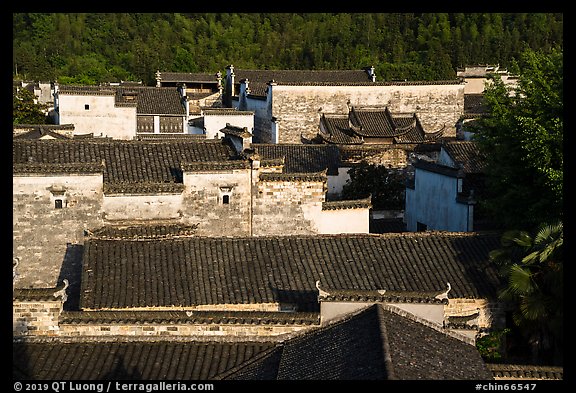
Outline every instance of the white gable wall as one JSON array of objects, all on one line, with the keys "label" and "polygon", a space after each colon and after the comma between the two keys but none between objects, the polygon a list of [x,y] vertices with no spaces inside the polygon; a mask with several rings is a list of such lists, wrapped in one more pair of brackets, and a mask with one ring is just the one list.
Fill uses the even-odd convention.
[{"label": "white gable wall", "polygon": [[115,106],[115,99],[114,95],[79,95],[59,94],[59,124],[74,124],[74,134],[79,135],[92,133],[97,136],[111,137],[115,139],[132,139],[136,134],[136,106],[120,107]]}]

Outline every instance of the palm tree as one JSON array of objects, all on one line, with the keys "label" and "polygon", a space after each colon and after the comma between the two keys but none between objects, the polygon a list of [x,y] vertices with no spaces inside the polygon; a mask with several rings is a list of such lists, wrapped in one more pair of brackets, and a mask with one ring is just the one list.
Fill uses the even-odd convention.
[{"label": "palm tree", "polygon": [[501,275],[505,278],[506,286],[501,290],[499,297],[503,300],[510,302],[514,310],[513,315],[514,323],[518,326],[528,339],[532,350],[532,361],[538,363],[544,361],[557,363],[562,361],[562,354],[563,332],[562,328],[563,318],[563,225],[562,220],[554,223],[541,225],[534,236],[525,231],[514,230],[505,232],[501,238],[502,248],[490,252],[490,259],[499,266]]}]

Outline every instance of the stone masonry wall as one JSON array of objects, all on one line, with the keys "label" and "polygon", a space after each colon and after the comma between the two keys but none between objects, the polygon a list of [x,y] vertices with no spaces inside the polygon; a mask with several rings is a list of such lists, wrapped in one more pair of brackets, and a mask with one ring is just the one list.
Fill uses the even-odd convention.
[{"label": "stone masonry wall", "polygon": [[[302,135],[308,138],[315,137],[319,128],[319,113],[348,114],[348,104],[354,106],[388,106],[393,113],[417,113],[424,128],[428,132],[435,131],[446,125],[445,136],[455,136],[455,126],[464,109],[464,84],[420,85],[376,85],[361,86],[294,86],[278,85],[272,86],[272,108],[267,118],[276,117],[279,130],[279,143],[300,143]],[[265,124],[255,121],[255,129]],[[270,130],[261,130],[261,134],[269,134]]]},{"label": "stone masonry wall", "polygon": [[321,213],[322,203],[325,199],[326,183],[322,181],[283,180],[266,181],[261,179],[257,185],[257,192],[254,198],[253,221],[253,235],[257,236],[262,235],[309,234],[318,233],[319,228],[316,219]]},{"label": "stone masonry wall", "polygon": [[55,299],[54,301],[13,302],[13,333],[15,336],[38,335],[47,335],[54,336],[60,334],[58,323],[60,313],[62,310],[62,300]]},{"label": "stone masonry wall", "polygon": [[[78,245],[83,244],[84,230],[102,226],[102,174],[81,176],[13,176],[13,256],[20,259],[16,271],[18,275],[14,283],[14,287],[55,287],[58,283],[59,278],[68,278],[71,285],[77,284],[79,266],[78,255]],[[55,208],[55,199],[63,199],[63,208]]]},{"label": "stone masonry wall", "polygon": [[[184,172],[184,183],[186,187],[182,207],[182,213],[186,221],[190,223],[199,223],[197,231],[198,235],[207,236],[246,236],[250,234],[251,196],[251,190],[250,169],[230,169],[232,170],[207,173],[200,173]],[[228,203],[225,203],[224,195],[228,195]]]}]

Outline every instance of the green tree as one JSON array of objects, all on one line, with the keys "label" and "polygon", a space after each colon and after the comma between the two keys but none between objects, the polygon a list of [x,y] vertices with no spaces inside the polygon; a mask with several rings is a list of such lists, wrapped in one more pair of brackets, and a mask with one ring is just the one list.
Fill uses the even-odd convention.
[{"label": "green tree", "polygon": [[369,164],[364,160],[349,170],[350,180],[343,186],[342,197],[345,199],[357,199],[364,198],[371,194],[373,208],[377,210],[403,210],[405,202],[404,198],[405,194],[405,178],[401,173],[387,168],[381,165]]},{"label": "green tree", "polygon": [[46,124],[47,118],[43,111],[45,107],[41,104],[33,102],[36,98],[32,92],[24,88],[19,88],[17,92],[13,96],[13,124]]},{"label": "green tree", "polygon": [[554,50],[547,54],[528,50],[523,55],[518,65],[520,74],[517,88],[513,91],[496,76],[492,85],[487,87],[485,93],[485,103],[490,114],[479,121],[475,128],[476,134],[475,138],[487,156],[486,167],[487,192],[480,202],[493,219],[507,229],[526,228],[532,230],[541,222],[548,222],[562,217],[563,203],[563,62],[562,51]]},{"label": "green tree", "polygon": [[499,295],[501,299],[510,302],[513,308],[513,320],[527,339],[532,349],[532,361],[547,363],[562,363],[563,327],[563,222],[559,221],[551,224],[542,224],[533,236],[529,232],[516,230],[508,231],[503,234],[501,240],[502,248],[490,252],[490,259],[499,266],[500,272],[506,283]]}]

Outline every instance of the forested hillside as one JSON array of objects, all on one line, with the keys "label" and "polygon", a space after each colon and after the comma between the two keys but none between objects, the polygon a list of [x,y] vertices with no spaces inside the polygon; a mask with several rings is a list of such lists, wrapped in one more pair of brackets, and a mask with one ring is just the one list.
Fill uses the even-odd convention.
[{"label": "forested hillside", "polygon": [[73,13],[35,14],[15,13],[13,17],[13,73],[15,77],[33,80],[57,80],[63,83],[93,84],[106,81],[141,80],[148,85],[154,83],[155,70],[175,72],[216,72],[233,63],[237,68],[272,69],[358,69],[374,65],[379,80],[409,79],[414,80],[448,79],[455,78],[457,67],[474,64],[498,64],[509,67],[525,48],[547,51],[553,47],[561,48],[563,39],[563,15],[543,13],[473,13],[434,13],[416,14],[340,13],[336,14],[254,13],[242,14],[212,13],[208,14],[108,13]]}]

